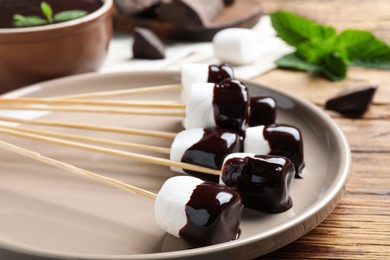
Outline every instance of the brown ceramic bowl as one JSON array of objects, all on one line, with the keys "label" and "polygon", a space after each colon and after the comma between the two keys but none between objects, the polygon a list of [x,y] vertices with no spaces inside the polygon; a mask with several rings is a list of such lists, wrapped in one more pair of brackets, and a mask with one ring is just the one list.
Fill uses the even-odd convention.
[{"label": "brown ceramic bowl", "polygon": [[112,21],[111,16],[112,12],[113,0],[103,0],[103,5],[97,10],[81,18],[61,23],[35,27],[21,28],[0,28],[0,93],[4,92],[29,84],[68,75],[90,72],[97,70],[104,60],[108,47],[112,31]]}]

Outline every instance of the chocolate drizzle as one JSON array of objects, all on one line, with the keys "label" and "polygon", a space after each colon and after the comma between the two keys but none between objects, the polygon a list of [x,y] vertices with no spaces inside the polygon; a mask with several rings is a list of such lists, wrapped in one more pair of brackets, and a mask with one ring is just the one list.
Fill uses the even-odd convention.
[{"label": "chocolate drizzle", "polygon": [[270,146],[271,150],[270,155],[274,155],[283,156],[288,158],[294,163],[296,172],[295,175],[296,178],[302,178],[302,171],[305,165],[304,161],[303,148],[302,136],[300,132],[297,128],[288,125],[278,124],[272,124],[264,127],[263,136],[268,142]]},{"label": "chocolate drizzle", "polygon": [[[187,163],[198,165],[218,170],[220,169],[226,156],[231,153],[238,152],[242,151],[242,138],[238,134],[233,131],[224,129],[210,128],[206,128],[202,137],[200,141],[196,143],[186,150],[183,155],[181,161]],[[192,171],[185,171],[196,177],[213,181],[218,183],[218,176],[215,176]]]},{"label": "chocolate drizzle", "polygon": [[235,157],[226,161],[222,170],[221,179],[226,185],[238,191],[243,197],[245,207],[268,213],[278,213],[286,211],[292,207],[292,201],[289,195],[289,190],[293,180],[295,171],[293,163],[288,159],[284,157],[261,155],[256,155],[253,157],[248,157],[241,158]]},{"label": "chocolate drizzle", "polygon": [[246,121],[247,113],[248,101],[248,97],[247,88],[244,84],[237,80],[228,79],[230,80],[225,80],[220,84],[216,84],[214,88],[213,103],[213,107],[215,122],[218,127],[230,129],[238,131],[242,130],[243,127]]},{"label": "chocolate drizzle", "polygon": [[187,224],[179,231],[179,236],[195,247],[199,247],[217,244],[237,239],[239,234],[239,228],[243,207],[240,195],[232,189],[223,185],[205,182],[196,187],[193,192],[190,199],[186,205]]},{"label": "chocolate drizzle", "polygon": [[275,123],[276,113],[276,104],[275,100],[271,97],[264,96],[258,96],[254,97],[251,97],[249,101],[249,105],[248,124],[251,128],[253,126],[264,125],[268,125],[273,124]]},{"label": "chocolate drizzle", "polygon": [[225,80],[226,79],[234,79],[234,77],[233,68],[231,67],[227,64],[222,64],[220,65],[209,65],[208,78],[207,82],[214,83],[219,83]]}]

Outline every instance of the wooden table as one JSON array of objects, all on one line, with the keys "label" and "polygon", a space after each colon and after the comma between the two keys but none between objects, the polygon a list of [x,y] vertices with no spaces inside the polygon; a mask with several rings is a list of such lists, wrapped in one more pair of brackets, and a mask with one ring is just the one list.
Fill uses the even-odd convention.
[{"label": "wooden table", "polygon": [[[379,85],[373,104],[368,112],[360,119],[355,120],[344,118],[336,113],[328,112],[341,128],[349,141],[352,153],[352,167],[345,194],[340,203],[331,215],[320,225],[303,237],[295,242],[259,259],[390,259],[390,71],[384,71],[350,68],[347,79],[335,83],[303,73],[278,70],[274,70],[255,79],[255,81],[266,85],[299,95],[322,107],[326,100],[345,88],[371,84]],[[347,28],[356,28],[369,30],[386,42],[390,45],[390,0],[263,0],[263,5],[266,13],[281,9],[293,11],[322,23],[326,23],[335,27],[340,30]]]}]

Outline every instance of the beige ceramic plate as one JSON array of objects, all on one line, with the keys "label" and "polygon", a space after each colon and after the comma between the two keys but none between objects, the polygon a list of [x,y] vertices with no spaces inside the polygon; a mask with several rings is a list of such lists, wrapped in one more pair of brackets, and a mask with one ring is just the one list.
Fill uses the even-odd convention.
[{"label": "beige ceramic plate", "polygon": [[[299,238],[324,220],[333,210],[340,198],[347,179],[350,163],[349,147],[340,130],[328,116],[313,105],[296,97],[247,82],[252,95],[264,94],[273,96],[278,104],[277,121],[297,126],[303,133],[306,164],[306,173],[304,180],[295,180],[291,196],[294,204],[293,209],[281,214],[269,215],[245,209],[241,226],[242,234],[240,240],[197,249],[187,249],[183,242],[161,231],[154,221],[153,202],[148,199],[137,197],[19,156],[0,150],[0,255],[2,259],[35,259],[141,259],[206,257],[218,257],[242,259],[255,257],[277,249]],[[152,191],[157,192],[164,180],[174,175],[169,169],[128,160],[0,135],[1,139],[101,174],[122,180]],[[65,78],[36,85],[7,94],[10,96],[25,96],[38,97],[146,86],[179,82],[179,74],[169,72],[153,73],[147,72],[111,74],[90,74]],[[169,131],[181,130],[180,118],[169,118],[70,113],[15,112],[11,115],[33,119],[56,120]],[[169,141],[152,138],[148,139],[117,134],[101,133],[59,128],[54,130],[71,133],[91,135],[118,140],[144,142],[150,144],[169,146]],[[178,99],[178,92],[130,97],[138,99]]]}]

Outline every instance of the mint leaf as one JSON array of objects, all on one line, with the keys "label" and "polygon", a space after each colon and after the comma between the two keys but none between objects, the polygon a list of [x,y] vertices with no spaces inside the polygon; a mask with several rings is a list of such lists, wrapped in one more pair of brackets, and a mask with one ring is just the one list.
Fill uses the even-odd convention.
[{"label": "mint leaf", "polygon": [[59,22],[71,20],[85,16],[87,13],[86,11],[80,10],[68,10],[70,11],[65,11],[57,13],[54,17],[54,21]]},{"label": "mint leaf", "polygon": [[283,11],[278,11],[270,15],[272,24],[274,28],[277,32],[277,36],[284,40],[287,43],[292,46],[297,47],[301,44],[308,41],[318,40],[319,41],[328,40],[328,39],[336,36],[336,32],[334,28],[326,26],[321,25],[305,18],[289,12]]},{"label": "mint leaf", "polygon": [[284,56],[278,60],[276,62],[277,66],[281,68],[289,69],[293,69],[310,72],[311,73],[315,73],[320,72],[322,71],[322,67],[318,65],[308,62],[303,59],[296,53],[292,53]]},{"label": "mint leaf", "polygon": [[329,79],[334,81],[341,80],[345,78],[347,73],[347,68],[348,68],[346,60],[345,62],[345,57],[342,53],[334,52],[324,58],[324,69],[323,74]]},{"label": "mint leaf", "polygon": [[321,64],[324,58],[332,53],[334,49],[334,38],[330,38],[332,39],[324,40],[320,40],[322,41],[317,40],[300,44],[297,48],[297,51],[299,55],[307,61],[313,63],[317,64]]},{"label": "mint leaf", "polygon": [[17,27],[24,27],[37,26],[47,24],[47,21],[44,19],[38,16],[24,16],[19,14],[15,14],[14,16],[13,14],[13,25]]},{"label": "mint leaf", "polygon": [[41,3],[40,7],[43,14],[49,23],[52,23],[53,21],[53,11],[50,5],[46,2],[41,2]]}]

